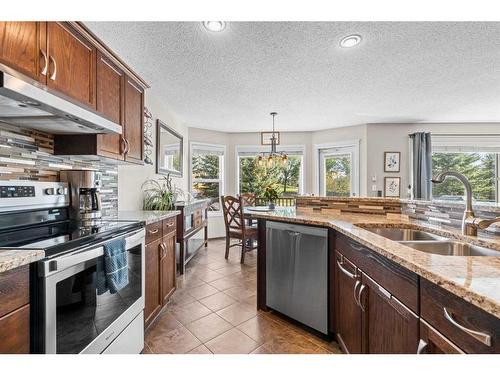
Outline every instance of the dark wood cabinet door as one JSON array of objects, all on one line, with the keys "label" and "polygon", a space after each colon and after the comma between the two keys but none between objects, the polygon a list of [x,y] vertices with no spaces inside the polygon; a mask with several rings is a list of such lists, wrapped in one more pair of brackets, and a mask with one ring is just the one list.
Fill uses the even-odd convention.
[{"label": "dark wood cabinet door", "polygon": [[175,250],[175,246],[176,238],[174,233],[170,233],[169,235],[163,237],[164,253],[161,263],[161,279],[162,301],[164,305],[175,290],[176,284],[176,273]]},{"label": "dark wood cabinet door", "polygon": [[30,350],[30,306],[26,305],[0,318],[0,354],[29,354]]},{"label": "dark wood cabinet door", "polygon": [[125,97],[124,135],[126,142],[125,157],[126,161],[141,164],[143,163],[143,141],[144,143],[143,125],[144,93],[143,89],[129,77],[125,77]]},{"label": "dark wood cabinet door", "polygon": [[61,93],[73,99],[78,103],[96,109],[96,48],[72,28],[68,23],[62,22],[48,22],[47,31],[47,45],[49,62],[47,84],[49,88]]},{"label": "dark wood cabinet door", "polygon": [[335,328],[337,339],[343,350],[348,353],[362,353],[362,312],[355,299],[355,293],[361,282],[357,268],[346,258],[336,251],[335,256],[334,292]]},{"label": "dark wood cabinet door", "polygon": [[161,282],[160,278],[161,274],[160,265],[161,267],[162,253],[160,244],[162,243],[162,239],[160,238],[146,245],[145,252],[145,307],[144,311],[145,325],[147,327],[155,317],[157,313],[161,310],[162,304],[162,299],[160,294]]},{"label": "dark wood cabinet door", "polygon": [[439,332],[421,318],[420,323],[420,338],[418,346],[417,354],[464,354],[464,352]]},{"label": "dark wood cabinet door", "polygon": [[13,69],[33,79],[44,82],[47,73],[48,65],[48,61],[46,55],[45,35],[46,31],[46,22],[0,22],[0,62]]},{"label": "dark wood cabinet door", "polygon": [[358,293],[358,300],[362,308],[363,314],[363,352],[370,354],[415,354],[417,350],[419,335],[419,319],[410,309],[405,306],[387,291],[374,281],[363,273],[362,276],[362,283]]},{"label": "dark wood cabinet door", "polygon": [[[97,111],[110,120],[118,124],[123,124],[124,108],[124,72],[114,64],[105,56],[101,52],[97,52],[97,86],[96,93]],[[123,151],[124,146],[121,135],[113,134],[107,135],[99,135],[99,143],[98,152],[100,155],[123,160],[124,156]]]}]

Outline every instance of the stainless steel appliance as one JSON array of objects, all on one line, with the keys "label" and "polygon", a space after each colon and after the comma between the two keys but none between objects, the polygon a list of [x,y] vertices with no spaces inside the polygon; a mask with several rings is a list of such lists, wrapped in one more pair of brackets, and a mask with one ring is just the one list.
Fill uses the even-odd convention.
[{"label": "stainless steel appliance", "polygon": [[328,229],[274,222],[266,222],[266,305],[271,308],[288,316],[324,334],[328,334]]},{"label": "stainless steel appliance", "polygon": [[[144,289],[144,271],[145,232],[143,222],[102,220],[95,222],[69,220],[69,190],[66,183],[59,183],[24,181],[0,181],[0,248],[21,249],[41,249],[45,251],[45,259],[31,264],[30,296],[31,310],[31,350],[35,353],[140,353],[144,345],[143,329]],[[99,280],[105,245],[116,239],[124,239],[127,263],[125,271],[129,281],[121,289],[113,293],[100,287]]]},{"label": "stainless steel appliance", "polygon": [[61,181],[68,183],[70,191],[70,217],[75,220],[80,220],[91,221],[102,217],[101,208],[100,189],[102,184],[100,172],[89,170],[65,170],[60,172],[60,177]]},{"label": "stainless steel appliance", "polygon": [[87,110],[38,87],[5,72],[0,71],[0,119],[11,124],[40,130],[52,134],[108,133],[121,134],[123,130],[121,126],[91,111]]}]

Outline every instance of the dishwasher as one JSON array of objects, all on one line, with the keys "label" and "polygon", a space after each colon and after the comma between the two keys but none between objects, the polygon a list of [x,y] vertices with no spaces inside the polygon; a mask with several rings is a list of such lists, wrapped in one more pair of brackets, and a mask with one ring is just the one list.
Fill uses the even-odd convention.
[{"label": "dishwasher", "polygon": [[270,308],[296,320],[324,334],[328,334],[328,229],[308,226],[267,221],[266,226],[266,305]]}]

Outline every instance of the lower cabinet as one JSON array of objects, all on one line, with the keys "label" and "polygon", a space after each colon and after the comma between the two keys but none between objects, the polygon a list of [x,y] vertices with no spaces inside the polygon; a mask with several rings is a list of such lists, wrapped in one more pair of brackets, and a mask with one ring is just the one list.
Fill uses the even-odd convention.
[{"label": "lower cabinet", "polygon": [[334,297],[335,296],[334,304],[336,311],[336,329],[337,339],[343,350],[348,353],[369,353],[378,354],[401,353],[416,353],[419,336],[418,326],[419,322],[418,316],[399,301],[386,290],[363,272],[352,262],[340,253],[336,252]]},{"label": "lower cabinet", "polygon": [[146,245],[145,252],[145,310],[144,312],[145,326],[148,326],[162,308],[162,301],[160,297],[160,274],[161,252],[161,246],[163,240],[159,239]]},{"label": "lower cabinet", "polygon": [[464,354],[464,352],[439,332],[426,322],[424,320],[420,320],[420,338],[417,351],[417,354]]},{"label": "lower cabinet", "polygon": [[358,289],[358,295],[357,299],[363,315],[363,353],[378,354],[416,354],[419,336],[419,317],[399,301],[386,290],[369,277],[362,272],[362,281]]},{"label": "lower cabinet", "polygon": [[144,313],[145,327],[149,326],[161,310],[167,303],[170,297],[175,290],[176,286],[176,273],[175,246],[176,240],[175,223],[176,217],[150,224],[146,228],[145,269],[146,274],[145,281],[145,309]]},{"label": "lower cabinet", "polygon": [[162,258],[160,262],[161,266],[160,268],[161,278],[161,298],[164,305],[175,290],[176,286],[176,270],[175,247],[176,240],[175,231],[163,237],[163,249],[164,253]]},{"label": "lower cabinet", "polygon": [[335,323],[337,340],[339,344],[346,353],[362,353],[362,312],[357,302],[355,294],[360,284],[360,279],[357,268],[348,260],[342,255],[337,252],[335,254],[335,273],[334,278],[335,282],[334,291]]},{"label": "lower cabinet", "polygon": [[27,265],[0,273],[0,354],[28,354],[30,351],[30,316],[29,293],[29,266]]}]

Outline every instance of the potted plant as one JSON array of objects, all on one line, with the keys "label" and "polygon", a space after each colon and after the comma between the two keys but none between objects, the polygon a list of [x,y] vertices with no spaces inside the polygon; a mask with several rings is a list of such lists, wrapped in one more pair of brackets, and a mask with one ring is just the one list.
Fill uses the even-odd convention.
[{"label": "potted plant", "polygon": [[150,179],[145,181],[142,186],[144,193],[143,210],[160,210],[164,211],[173,209],[176,199],[177,188],[172,185],[172,179],[169,174],[160,180]]},{"label": "potted plant", "polygon": [[278,197],[278,193],[276,189],[273,185],[270,185],[266,187],[264,191],[264,196],[269,202],[269,207],[271,210],[275,209],[275,203],[279,196]]}]

